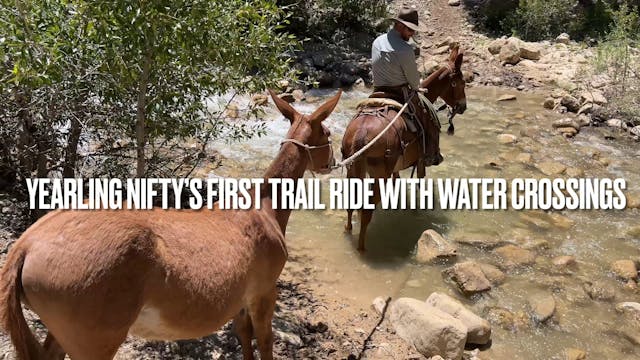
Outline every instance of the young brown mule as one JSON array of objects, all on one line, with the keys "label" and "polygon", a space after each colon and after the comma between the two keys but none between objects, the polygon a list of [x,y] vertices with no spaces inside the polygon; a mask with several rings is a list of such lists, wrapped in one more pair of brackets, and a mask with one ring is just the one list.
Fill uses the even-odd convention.
[{"label": "young brown mule", "polygon": [[[413,166],[419,161],[421,152],[416,135],[406,130],[404,119],[400,117],[387,132],[351,164],[347,172],[347,178],[366,178],[367,172],[371,178],[382,179],[397,175],[399,171]],[[421,87],[428,89],[426,96],[433,103],[439,96],[457,113],[462,114],[466,109],[465,83],[462,77],[461,68],[463,57],[463,52],[454,47],[446,64],[421,82]],[[385,117],[363,113],[357,115],[348,125],[345,131],[342,144],[342,154],[345,159],[356,153],[381,133],[398,112],[394,110],[390,110]],[[358,250],[364,251],[367,228],[372,218],[373,210],[360,209],[360,231],[358,241]],[[352,230],[352,217],[353,209],[349,209],[347,223],[344,229],[349,232]],[[376,204],[379,200],[379,190],[376,182],[374,186],[374,200]],[[423,177],[423,166],[418,166],[418,176]]]},{"label": "young brown mule", "polygon": [[[79,211],[54,211],[33,224],[12,247],[0,277],[0,321],[11,337],[19,359],[63,359],[66,352],[73,359],[112,359],[129,332],[146,338],[167,340],[197,338],[210,334],[232,318],[242,346],[244,359],[253,359],[252,336],[256,336],[261,359],[273,359],[272,318],[276,300],[276,281],[288,257],[284,237],[290,210],[272,210],[270,192],[264,191],[260,210],[236,211],[227,210]],[[273,100],[280,111],[291,123],[291,127],[275,159],[265,173],[265,178],[301,178],[306,170],[326,171],[334,161],[329,144],[329,132],[321,122],[334,110],[340,96],[340,92],[308,116],[302,115],[271,91]],[[21,300],[38,314],[49,330],[44,346],[40,345],[27,326],[21,308]]]}]

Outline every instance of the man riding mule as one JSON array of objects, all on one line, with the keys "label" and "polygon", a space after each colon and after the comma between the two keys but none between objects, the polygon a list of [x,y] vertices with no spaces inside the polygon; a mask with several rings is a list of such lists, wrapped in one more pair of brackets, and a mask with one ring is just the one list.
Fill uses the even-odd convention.
[{"label": "man riding mule", "polygon": [[407,124],[411,131],[419,134],[421,138],[420,144],[422,149],[424,166],[438,165],[442,162],[443,158],[439,150],[439,141],[440,125],[437,118],[429,113],[431,104],[419,93],[420,87],[420,76],[417,67],[413,48],[408,42],[415,32],[425,30],[418,24],[418,14],[416,10],[403,8],[394,19],[394,26],[387,33],[380,36],[372,43],[372,68],[374,88],[374,92],[379,93],[376,97],[384,96],[393,99],[402,103],[409,102],[408,109],[405,113],[410,115]]},{"label": "man riding mule", "polygon": [[[398,92],[389,91],[391,86],[398,86],[391,82],[387,85],[378,85],[393,74],[398,77],[405,73],[403,65],[391,66],[389,62],[398,60],[399,55],[395,52],[382,52],[374,59],[374,63],[383,64],[387,62],[387,66],[374,66],[374,82],[376,92],[359,104],[357,113],[346,128],[342,144],[343,164],[348,166],[347,178],[364,178],[368,176],[378,179],[397,177],[400,170],[416,166],[419,178],[425,175],[423,163],[425,147],[432,158],[437,160],[439,153],[438,147],[439,127],[435,113],[422,107],[421,101],[416,103],[418,89],[427,88],[426,99],[432,103],[439,97],[452,109],[448,133],[453,134],[452,117],[457,113],[461,115],[466,109],[465,83],[462,76],[461,67],[463,60],[463,52],[457,47],[453,47],[449,58],[434,72],[421,82],[416,71],[414,76],[400,84],[400,89],[407,89],[409,102],[402,105],[407,96],[403,91],[401,98]],[[412,103],[415,112],[424,111],[416,127],[422,124],[427,132],[426,148],[422,142],[422,137],[412,130],[410,120],[402,115]],[[360,232],[358,242],[358,249],[364,252],[367,227],[373,215],[373,210],[360,208]],[[377,43],[384,43],[403,32],[405,35],[411,33],[397,23],[392,30]],[[348,218],[345,228],[349,233],[352,229],[352,214],[354,209],[348,209]],[[377,183],[374,183],[374,204],[381,200]],[[412,18],[405,16],[399,19],[416,19],[409,24],[417,25],[417,14]],[[402,64],[410,64],[407,59]],[[439,161],[433,161],[429,164],[435,164]],[[403,50],[403,58],[407,56]]]}]

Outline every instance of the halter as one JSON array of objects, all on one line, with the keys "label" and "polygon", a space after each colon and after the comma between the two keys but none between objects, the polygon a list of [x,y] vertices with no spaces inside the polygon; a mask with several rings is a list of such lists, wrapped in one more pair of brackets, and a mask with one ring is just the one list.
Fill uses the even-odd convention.
[{"label": "halter", "polygon": [[[314,146],[315,145],[309,145],[301,142],[295,139],[290,138],[288,139],[283,139],[280,143],[281,145],[288,142],[292,143],[305,149],[309,158],[311,165],[310,171],[315,178],[315,174],[313,170],[315,167],[311,154],[311,150],[314,150],[326,147],[329,147],[330,153],[330,158],[333,158],[333,150],[331,146],[331,142],[330,138],[326,144]],[[333,169],[329,166],[320,170],[325,170],[325,169],[329,170]]]}]

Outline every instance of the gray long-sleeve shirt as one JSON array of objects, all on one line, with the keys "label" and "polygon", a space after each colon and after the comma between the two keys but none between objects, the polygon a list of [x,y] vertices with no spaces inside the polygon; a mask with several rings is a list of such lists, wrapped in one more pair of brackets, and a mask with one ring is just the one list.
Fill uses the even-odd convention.
[{"label": "gray long-sleeve shirt", "polygon": [[372,69],[374,86],[396,86],[405,84],[409,84],[414,89],[418,89],[420,84],[420,76],[416,64],[414,51],[410,44],[403,40],[398,31],[391,29],[388,33],[381,35],[373,42],[372,49]]}]

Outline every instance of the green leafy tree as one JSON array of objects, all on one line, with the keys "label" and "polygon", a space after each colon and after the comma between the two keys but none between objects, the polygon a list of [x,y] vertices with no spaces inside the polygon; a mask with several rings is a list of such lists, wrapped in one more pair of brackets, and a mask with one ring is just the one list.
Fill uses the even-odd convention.
[{"label": "green leafy tree", "polygon": [[170,145],[205,141],[218,136],[246,137],[257,129],[226,121],[218,109],[210,108],[209,97],[230,92],[247,93],[259,91],[288,75],[290,68],[286,55],[295,45],[294,39],[280,29],[286,15],[271,0],[183,1],[162,1],[2,0],[0,21],[0,53],[1,64],[0,98],[6,106],[0,111],[1,133],[8,138],[0,153],[5,167],[17,166],[21,177],[66,170],[65,176],[73,176],[85,164],[90,164],[92,174],[127,175],[134,159],[136,176],[158,172],[157,162],[171,156]]}]

